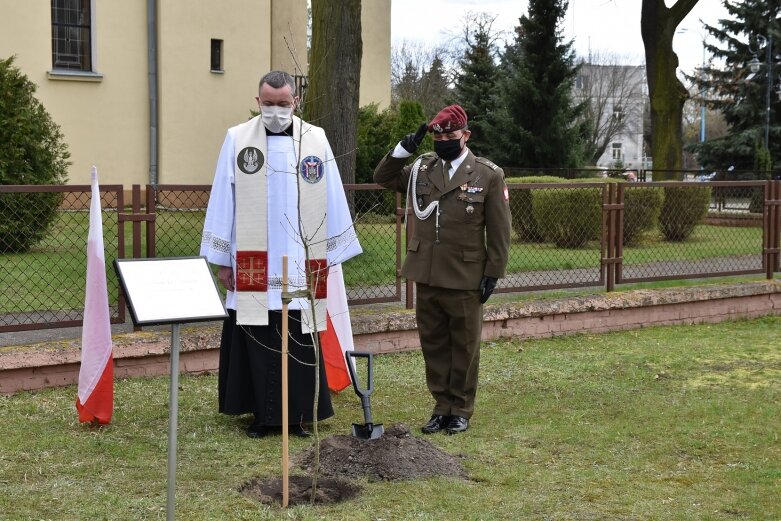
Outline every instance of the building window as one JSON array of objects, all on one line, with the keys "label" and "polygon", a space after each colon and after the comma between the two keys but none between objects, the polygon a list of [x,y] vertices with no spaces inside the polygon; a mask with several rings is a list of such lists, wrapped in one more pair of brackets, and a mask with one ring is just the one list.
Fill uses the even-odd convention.
[{"label": "building window", "polygon": [[300,102],[298,107],[303,110],[303,106],[308,85],[308,79],[306,75],[294,75],[294,79],[296,92],[295,93],[299,98]]},{"label": "building window", "polygon": [[624,115],[623,107],[620,105],[615,105],[613,109],[613,113],[612,115],[613,119],[619,122],[623,121]]},{"label": "building window", "polygon": [[622,159],[623,154],[622,153],[622,143],[618,142],[614,142],[613,144],[612,142],[612,157],[614,160],[618,160]]},{"label": "building window", "polygon": [[52,31],[52,68],[79,71],[93,71],[92,44],[91,0],[52,0],[51,5]]},{"label": "building window", "polygon": [[223,40],[219,39],[211,39],[211,44],[210,61],[211,63],[210,68],[212,72],[224,72],[223,63]]},{"label": "building window", "polygon": [[584,75],[578,75],[575,80],[575,85],[576,89],[580,90],[587,89],[588,87],[588,83],[589,77]]}]

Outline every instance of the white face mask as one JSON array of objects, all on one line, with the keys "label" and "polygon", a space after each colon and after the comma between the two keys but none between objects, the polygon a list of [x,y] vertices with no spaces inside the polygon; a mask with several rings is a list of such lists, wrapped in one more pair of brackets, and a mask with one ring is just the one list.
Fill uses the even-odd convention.
[{"label": "white face mask", "polygon": [[261,106],[262,121],[265,127],[270,131],[276,133],[284,131],[292,122],[293,107],[269,106]]}]

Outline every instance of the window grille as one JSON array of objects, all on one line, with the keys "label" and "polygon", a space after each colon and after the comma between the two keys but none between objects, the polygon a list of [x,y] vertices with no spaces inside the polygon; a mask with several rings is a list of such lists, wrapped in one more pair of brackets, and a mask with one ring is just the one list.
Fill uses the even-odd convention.
[{"label": "window grille", "polygon": [[223,72],[223,40],[219,39],[211,39],[211,71],[218,72]]},{"label": "window grille", "polygon": [[92,71],[91,6],[91,0],[52,0],[51,5],[52,33],[52,68],[80,71]]}]

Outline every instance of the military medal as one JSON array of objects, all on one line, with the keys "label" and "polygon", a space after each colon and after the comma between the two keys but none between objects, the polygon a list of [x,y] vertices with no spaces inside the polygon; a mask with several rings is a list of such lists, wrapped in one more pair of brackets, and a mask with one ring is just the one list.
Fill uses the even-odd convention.
[{"label": "military medal", "polygon": [[471,203],[465,208],[466,213],[470,215],[474,213],[474,208]]}]

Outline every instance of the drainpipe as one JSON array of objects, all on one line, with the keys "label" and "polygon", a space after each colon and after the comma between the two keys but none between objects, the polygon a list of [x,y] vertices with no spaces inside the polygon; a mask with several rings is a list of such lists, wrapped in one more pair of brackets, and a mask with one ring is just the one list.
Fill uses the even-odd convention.
[{"label": "drainpipe", "polygon": [[147,21],[148,43],[148,80],[149,102],[150,118],[149,139],[150,146],[149,183],[152,185],[158,185],[158,96],[157,41],[157,0],[147,0]]}]

